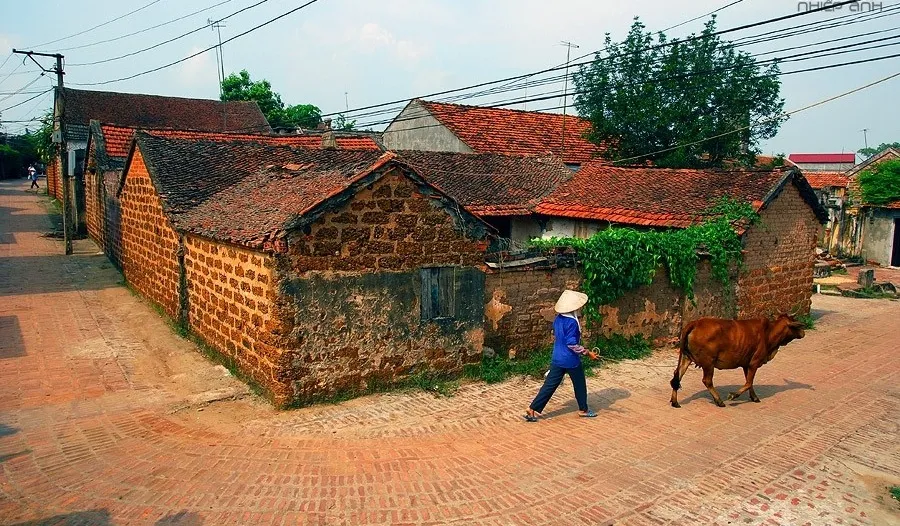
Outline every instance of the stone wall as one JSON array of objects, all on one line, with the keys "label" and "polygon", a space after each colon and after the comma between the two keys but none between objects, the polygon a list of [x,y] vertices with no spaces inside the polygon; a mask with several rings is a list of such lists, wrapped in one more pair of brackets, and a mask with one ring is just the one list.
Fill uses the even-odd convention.
[{"label": "stone wall", "polygon": [[[465,364],[479,361],[482,352],[484,275],[481,269],[486,243],[465,238],[456,227],[450,211],[442,208],[440,200],[421,194],[414,183],[398,172],[390,172],[368,189],[361,190],[350,202],[326,214],[304,231],[295,231],[288,239],[288,254],[282,258],[280,290],[285,304],[283,311],[293,316],[284,323],[291,326],[290,341],[285,344],[293,355],[288,369],[296,403],[322,395],[392,383],[414,373],[428,371],[455,372]],[[441,297],[454,311],[442,319],[423,319],[423,279],[423,267],[445,267],[445,285]]]},{"label": "stone wall", "polygon": [[97,244],[105,252],[105,228],[104,224],[105,212],[105,200],[103,196],[103,175],[96,169],[95,152],[95,144],[92,142],[88,152],[87,170],[84,175],[85,189],[85,216],[88,234]]},{"label": "stone wall", "polygon": [[[485,291],[485,345],[513,354],[525,353],[552,344],[553,306],[562,292],[567,289],[580,290],[582,278],[580,268],[558,268],[549,270],[530,269],[495,271],[487,275]],[[734,311],[734,293],[729,301],[724,286],[712,276],[709,261],[701,261],[695,281],[695,297],[692,303],[682,292],[671,285],[665,269],[659,269],[652,284],[630,291],[611,304],[601,307],[602,322],[599,328],[585,332],[585,337],[621,335],[630,336],[641,335],[652,341],[666,341],[679,336],[683,324],[703,316],[731,316]]]},{"label": "stone wall", "polygon": [[142,295],[162,307],[166,314],[175,320],[180,317],[180,288],[179,237],[164,214],[159,197],[152,183],[140,153],[136,152],[120,195],[121,207],[122,270],[127,282]]},{"label": "stone wall", "polygon": [[789,184],[761,215],[761,222],[744,233],[744,268],[738,282],[737,296],[740,318],[750,318],[774,315],[787,312],[809,313],[811,303],[815,251],[820,225],[813,211],[802,198],[796,186]]},{"label": "stone wall", "polygon": [[290,386],[285,383],[281,371],[286,365],[282,357],[285,352],[278,337],[285,330],[279,325],[283,317],[277,312],[274,268],[275,260],[271,255],[217,242],[187,234],[184,241],[184,260],[187,310],[186,317],[187,327],[209,345],[232,360],[242,372],[264,387],[276,404],[283,405],[291,400]]},{"label": "stone wall", "polygon": [[102,220],[103,230],[102,234],[104,243],[103,248],[109,258],[118,268],[122,270],[122,254],[121,203],[118,194],[122,173],[118,171],[111,171],[103,174],[101,181],[102,185],[103,216]]}]

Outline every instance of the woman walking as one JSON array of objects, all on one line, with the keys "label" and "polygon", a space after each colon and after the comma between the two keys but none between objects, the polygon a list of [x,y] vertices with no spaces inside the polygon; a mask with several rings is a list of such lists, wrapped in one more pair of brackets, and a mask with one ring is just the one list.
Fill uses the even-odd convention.
[{"label": "woman walking", "polygon": [[581,327],[578,318],[579,311],[588,301],[588,295],[567,289],[560,297],[555,306],[557,314],[553,324],[554,342],[550,369],[540,390],[532,402],[524,417],[527,422],[537,422],[538,417],[567,373],[573,385],[580,417],[597,417],[596,413],[590,410],[587,403],[587,394],[585,377],[580,355],[587,355],[596,360],[596,354],[585,349],[581,344]]}]

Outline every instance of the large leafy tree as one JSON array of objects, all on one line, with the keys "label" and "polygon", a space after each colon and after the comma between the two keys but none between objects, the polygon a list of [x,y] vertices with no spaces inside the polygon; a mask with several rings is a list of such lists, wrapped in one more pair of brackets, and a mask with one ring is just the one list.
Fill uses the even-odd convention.
[{"label": "large leafy tree", "polygon": [[777,62],[762,67],[751,55],[736,50],[732,44],[715,35],[716,24],[714,16],[706,25],[699,38],[669,40],[662,32],[654,35],[636,18],[624,42],[613,42],[608,33],[605,40],[605,52],[597,54],[592,62],[581,67],[574,75],[576,89],[575,107],[581,115],[590,119],[592,126],[588,139],[605,146],[605,155],[612,160],[629,160],[635,164],[650,161],[659,166],[680,167],[718,166],[735,161],[751,165],[760,151],[759,142],[774,136],[784,119]]},{"label": "large leafy tree", "polygon": [[877,164],[861,173],[858,180],[863,200],[866,204],[883,205],[900,200],[900,159],[892,159]]},{"label": "large leafy tree", "polygon": [[866,158],[868,158],[881,152],[889,148],[900,149],[900,142],[894,142],[892,143],[881,143],[878,147],[874,148],[865,148],[858,150],[859,154]]},{"label": "large leafy tree", "polygon": [[239,73],[231,73],[222,83],[222,101],[238,100],[256,101],[271,126],[276,128],[285,127],[315,128],[321,121],[321,110],[316,106],[309,104],[285,105],[278,93],[273,91],[271,84],[267,79],[253,81],[247,70],[243,70]]}]

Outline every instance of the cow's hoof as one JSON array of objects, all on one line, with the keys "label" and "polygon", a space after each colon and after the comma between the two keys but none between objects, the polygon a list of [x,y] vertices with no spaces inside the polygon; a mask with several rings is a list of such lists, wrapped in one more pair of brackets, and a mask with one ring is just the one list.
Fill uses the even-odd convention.
[{"label": "cow's hoof", "polygon": [[737,393],[733,392],[728,395],[727,400],[730,401],[737,399],[740,395]]},{"label": "cow's hoof", "polygon": [[754,398],[750,400],[753,400],[751,401],[755,403],[759,403],[762,401],[758,398]]},{"label": "cow's hoof", "polygon": [[726,405],[723,401],[719,400],[716,400],[715,403],[718,407],[726,407]]},{"label": "cow's hoof", "polygon": [[682,406],[677,402],[670,402],[671,406],[674,408],[679,408]]}]

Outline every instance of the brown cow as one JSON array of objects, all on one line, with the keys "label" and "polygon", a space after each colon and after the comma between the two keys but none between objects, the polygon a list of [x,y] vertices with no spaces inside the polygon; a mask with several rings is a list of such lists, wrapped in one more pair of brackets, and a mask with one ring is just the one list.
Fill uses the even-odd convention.
[{"label": "brown cow", "polygon": [[727,400],[734,400],[748,390],[752,402],[760,402],[753,388],[753,381],[757,369],[774,358],[780,347],[795,339],[805,337],[804,324],[785,313],[773,321],[766,319],[757,319],[736,321],[712,318],[702,318],[688,324],[682,331],[679,359],[671,384],[673,390],[670,402],[673,407],[678,408],[677,391],[681,386],[681,380],[691,362],[703,370],[703,381],[718,407],[726,406],[713,386],[714,369],[733,369],[741,367],[745,375],[745,384],[737,391],[730,394]]}]

